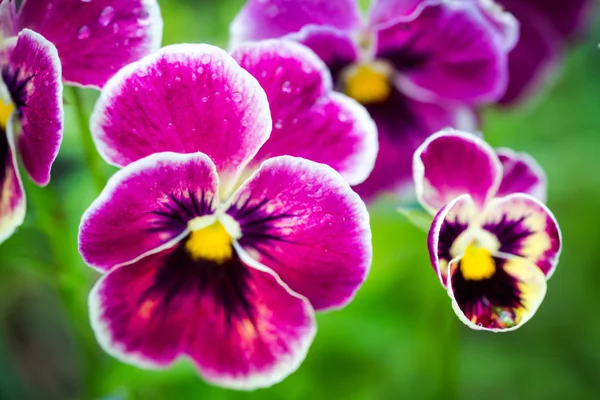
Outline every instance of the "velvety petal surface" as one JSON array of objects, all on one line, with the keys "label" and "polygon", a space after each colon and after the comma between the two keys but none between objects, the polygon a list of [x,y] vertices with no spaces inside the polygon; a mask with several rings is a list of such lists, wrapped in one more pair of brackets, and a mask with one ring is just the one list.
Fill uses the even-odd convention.
[{"label": "velvety petal surface", "polygon": [[524,324],[534,315],[541,303],[546,293],[546,281],[544,276],[534,263],[522,258],[504,255],[495,255],[490,258],[494,269],[493,275],[488,278],[477,280],[468,279],[465,275],[466,262],[465,258],[453,260],[450,264],[450,274],[448,291],[453,303],[453,308],[463,323],[475,330],[485,330],[497,332],[503,332],[517,329]]},{"label": "velvety petal surface", "polygon": [[330,26],[310,25],[306,25],[298,32],[286,35],[285,38],[296,41],[308,47],[315,52],[320,59],[326,64],[336,86],[339,82],[343,70],[359,59],[359,50],[351,34],[351,33],[334,28]]},{"label": "velvety petal surface", "polygon": [[158,253],[148,256],[133,264],[122,266],[112,271],[98,282],[90,296],[90,308],[92,323],[98,339],[104,348],[119,359],[142,367],[157,368],[169,366],[178,356],[186,356],[192,359],[203,377],[214,384],[237,389],[252,389],[271,385],[278,382],[295,370],[304,358],[315,333],[313,311],[308,302],[288,290],[273,273],[248,266],[237,255],[224,265],[189,258],[181,244]]},{"label": "velvety petal surface", "polygon": [[460,196],[443,207],[436,215],[429,231],[427,244],[431,263],[443,286],[447,285],[448,268],[450,261],[456,257],[463,255],[458,253],[455,244],[457,240],[469,227],[472,222],[476,221],[477,213],[477,209],[469,194]]},{"label": "velvety petal surface", "polygon": [[20,32],[14,45],[9,45],[8,54],[8,63],[2,70],[2,78],[16,109],[17,122],[19,126],[15,133],[15,142],[26,170],[34,182],[42,186],[49,182],[51,167],[58,153],[63,133],[63,107],[61,73],[61,67],[56,48],[39,34],[28,29]]},{"label": "velvety petal surface", "polygon": [[314,308],[318,310],[340,307],[349,302],[364,280],[370,267],[372,256],[371,234],[368,213],[364,204],[337,172],[329,167],[300,158],[282,156],[265,161],[260,168],[235,194],[227,211],[240,224],[242,236],[238,243],[253,257],[274,271],[294,291],[308,298]]},{"label": "velvety petal surface", "polygon": [[502,178],[502,166],[493,149],[484,141],[477,136],[450,129],[439,132],[427,139],[414,154],[413,169],[415,188],[420,203],[433,214],[442,207],[457,197],[463,194],[469,194],[478,206],[482,206],[495,195]]},{"label": "velvety petal surface", "polygon": [[441,98],[473,103],[493,101],[503,94],[507,83],[507,49],[499,45],[496,28],[487,21],[480,8],[474,6],[468,1],[455,1],[453,2],[437,2],[422,8],[421,12],[412,17],[400,20],[395,24],[377,32],[377,56],[390,61],[401,74],[400,81],[405,90],[409,90],[432,99]]},{"label": "velvety petal surface", "polygon": [[451,105],[426,103],[409,98],[394,90],[389,99],[384,102],[366,105],[367,110],[376,123],[379,135],[379,150],[374,168],[367,181],[353,188],[366,200],[371,200],[383,192],[400,192],[412,185],[412,172],[413,154],[426,138],[444,128],[453,127],[460,129],[471,130],[475,128],[475,119],[472,113],[467,109]]},{"label": "velvety petal surface", "polygon": [[219,202],[218,195],[218,178],[214,165],[206,155],[199,153],[186,155],[171,153],[158,153],[133,163],[115,173],[101,194],[83,215],[79,232],[79,249],[85,261],[91,266],[101,270],[108,270],[117,265],[128,262],[168,244],[186,231],[188,221],[195,217],[213,213]]},{"label": "velvety petal surface", "polygon": [[19,10],[18,21],[20,28],[29,28],[39,33],[56,46],[62,63],[64,80],[69,83],[100,88],[122,67],[143,57],[160,48],[163,24],[157,0],[96,0],[92,1],[70,0],[24,0]]},{"label": "velvety petal surface", "polygon": [[505,196],[514,193],[523,193],[528,194],[536,198],[542,202],[546,201],[547,188],[545,172],[535,159],[528,154],[524,153],[519,153],[507,148],[497,149],[497,153],[503,167],[503,178],[499,189],[497,193],[497,197]]},{"label": "velvety petal surface", "polygon": [[555,218],[551,212],[543,203],[528,195],[519,193],[492,200],[485,209],[482,220],[482,227],[497,237],[500,244],[499,252],[516,255],[526,258],[539,267],[546,276],[550,277],[557,266],[561,248],[561,232]]},{"label": "velvety petal surface", "polygon": [[286,34],[299,31],[304,25],[319,25],[330,26],[342,30],[350,30],[358,28],[361,23],[360,11],[356,0],[305,0],[301,1],[293,0],[248,0],[231,24],[230,29],[231,43],[234,47],[245,41],[280,37]]},{"label": "velvety petal surface", "polygon": [[233,185],[239,173],[267,139],[272,125],[267,97],[255,78],[242,68],[224,51],[214,46],[200,44],[169,46],[154,54],[121,70],[106,86],[94,110],[91,120],[91,128],[100,152],[108,162],[121,167],[155,152],[168,151],[183,153],[203,152],[208,155],[215,164],[220,175],[222,188],[227,189]]},{"label": "velvety petal surface", "polygon": [[24,219],[26,207],[25,194],[20,180],[15,153],[9,141],[5,131],[2,129],[0,132],[0,244],[10,237],[17,227],[21,225]]},{"label": "velvety petal surface", "polygon": [[268,40],[241,46],[232,54],[239,64],[257,78],[268,96],[273,124],[273,129],[270,137],[250,163],[250,168],[258,168],[261,162],[269,158],[281,155],[288,155],[300,157],[329,165],[338,172],[352,185],[363,182],[372,170],[377,152],[377,128],[365,109],[355,101],[344,95],[333,92],[330,75],[324,63],[307,47],[290,41],[282,40]]}]

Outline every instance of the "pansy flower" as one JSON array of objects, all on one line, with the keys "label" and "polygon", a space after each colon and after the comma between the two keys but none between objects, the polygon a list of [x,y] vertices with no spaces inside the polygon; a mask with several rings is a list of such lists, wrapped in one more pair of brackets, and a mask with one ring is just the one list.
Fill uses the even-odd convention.
[{"label": "pansy flower", "polygon": [[231,24],[232,47],[244,42],[282,36],[301,42],[315,51],[326,63],[333,77],[335,87],[363,104],[378,124],[380,151],[374,171],[365,184],[355,187],[366,199],[381,191],[404,188],[411,178],[412,154],[427,136],[447,126],[473,130],[476,124],[469,106],[497,100],[504,92],[507,80],[507,56],[518,35],[516,21],[508,14],[482,0],[373,0],[367,21],[363,22],[356,0],[249,0]]},{"label": "pansy flower", "polygon": [[[238,49],[234,57],[209,45],[173,45],[121,70],[105,87],[92,116],[92,129],[100,151],[109,162],[124,167],[111,178],[106,188],[83,216],[79,236],[80,251],[87,263],[104,274],[90,294],[91,320],[100,344],[110,353],[123,360],[146,368],[164,368],[180,357],[190,358],[206,380],[227,387],[247,389],[273,385],[295,370],[303,360],[315,334],[314,312],[342,307],[350,301],[365,278],[371,261],[371,235],[366,207],[344,179],[359,180],[364,156],[376,149],[374,125],[360,105],[330,92],[320,61],[307,49],[295,43],[274,40],[267,45],[252,45]],[[344,137],[356,145],[344,147]],[[262,86],[250,73],[258,74]]]},{"label": "pansy flower", "polygon": [[45,185],[49,182],[51,166],[57,155],[62,137],[63,121],[61,67],[55,47],[40,35],[28,29],[24,29],[18,36],[7,39],[1,44],[0,55],[0,68],[2,75],[0,81],[0,243],[7,239],[23,221],[25,215],[26,201],[17,163],[17,155],[19,155],[26,171],[32,180],[39,185]]},{"label": "pansy flower", "polygon": [[61,61],[64,82],[74,85],[101,88],[111,76],[124,66],[160,48],[163,24],[157,0],[23,0],[17,10],[16,0],[3,0],[0,6],[0,23],[5,37],[15,36],[22,30],[27,28],[37,32],[56,47]]},{"label": "pansy flower", "polygon": [[554,72],[565,47],[586,25],[586,20],[591,14],[592,0],[584,0],[552,1],[545,0],[495,0],[518,19],[520,26],[520,38],[517,44],[509,56],[509,74],[510,78],[507,90],[499,103],[510,104],[520,100],[528,95],[541,84],[545,82],[549,74]]},{"label": "pansy flower", "polygon": [[435,215],[428,237],[428,247],[433,267],[452,300],[453,307],[460,319],[471,328],[497,332],[517,329],[534,315],[546,294],[546,281],[556,269],[561,248],[561,234],[553,214],[536,196],[544,196],[545,178],[540,168],[530,157],[502,149],[498,154],[479,137],[447,129],[427,139],[414,155],[414,179],[418,198],[423,207]]}]

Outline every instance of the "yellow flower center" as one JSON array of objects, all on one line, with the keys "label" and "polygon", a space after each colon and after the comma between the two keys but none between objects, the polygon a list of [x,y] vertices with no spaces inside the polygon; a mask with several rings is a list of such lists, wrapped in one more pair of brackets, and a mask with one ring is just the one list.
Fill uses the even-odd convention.
[{"label": "yellow flower center", "polygon": [[7,124],[10,117],[15,108],[14,104],[11,103],[13,102],[5,102],[5,100],[0,95],[0,126],[2,129],[6,129]]},{"label": "yellow flower center", "polygon": [[481,280],[491,278],[494,274],[496,270],[496,266],[491,254],[490,251],[485,248],[479,247],[471,243],[466,249],[460,264],[461,271],[463,276],[466,280]]},{"label": "yellow flower center", "polygon": [[232,238],[226,230],[219,220],[215,220],[212,224],[197,230],[192,230],[191,234],[185,244],[185,249],[193,260],[210,260],[215,262],[221,264],[231,259],[233,253]]},{"label": "yellow flower center", "polygon": [[346,72],[344,81],[345,85],[345,93],[359,102],[363,104],[367,104],[385,101],[390,96],[392,89],[390,81],[391,68],[388,64],[381,62],[373,62],[375,63],[357,65],[352,67]]}]

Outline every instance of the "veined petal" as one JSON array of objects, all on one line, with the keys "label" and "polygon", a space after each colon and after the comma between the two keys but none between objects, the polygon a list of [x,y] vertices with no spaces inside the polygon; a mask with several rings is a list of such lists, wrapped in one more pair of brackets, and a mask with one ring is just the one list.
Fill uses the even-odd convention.
[{"label": "veined petal", "polygon": [[476,204],[480,207],[493,197],[498,189],[502,178],[502,166],[495,152],[485,141],[474,135],[450,129],[440,132],[428,138],[415,152],[413,160],[413,170],[416,193],[421,204],[433,214],[442,207],[457,197],[462,194],[470,194]]},{"label": "veined petal", "polygon": [[476,126],[474,114],[468,109],[463,107],[440,103],[427,103],[412,99],[394,90],[387,101],[367,105],[366,109],[375,121],[378,129],[379,150],[373,171],[365,182],[353,188],[366,201],[372,200],[379,194],[386,192],[400,193],[412,184],[412,172],[413,154],[426,138],[444,128],[451,127],[468,131],[474,130]]},{"label": "veined petal", "polygon": [[206,380],[221,386],[239,389],[252,389],[268,386],[278,382],[297,369],[307,352],[316,331],[313,311],[308,302],[285,287],[274,274],[264,267],[260,270],[249,266],[234,252],[234,257],[223,264],[191,259],[181,244],[149,256],[131,264],[116,268],[99,281],[90,295],[90,310],[92,322],[97,338],[104,349],[119,359],[142,367],[159,368],[168,366],[179,356],[190,357]]},{"label": "veined petal", "polygon": [[285,38],[296,41],[308,47],[315,52],[320,59],[326,64],[336,86],[339,82],[343,70],[359,59],[359,50],[353,38],[349,32],[343,31],[330,26],[312,25],[306,25],[300,31],[286,35]]},{"label": "veined petal", "polygon": [[356,29],[361,25],[360,11],[355,0],[338,0],[334,1],[326,0],[272,0],[267,2],[260,0],[248,0],[230,25],[231,46],[235,47],[243,42],[279,37],[289,33],[296,32],[306,25],[318,25],[329,26],[346,31]]},{"label": "veined petal", "polygon": [[283,156],[266,160],[260,168],[238,191],[233,197],[227,211],[240,225],[242,234],[239,243],[251,256],[274,271],[292,290],[306,297],[317,310],[341,307],[350,301],[366,277],[372,258],[371,234],[368,213],[364,204],[337,172],[325,165],[295,157]]},{"label": "veined petal", "polygon": [[493,101],[504,93],[508,79],[507,72],[508,49],[498,43],[496,28],[489,21],[480,8],[473,5],[471,1],[435,1],[427,4],[411,17],[399,20],[394,24],[377,32],[377,56],[390,61],[400,73],[400,82],[405,89],[432,100],[439,99],[455,100],[472,104]]},{"label": "veined petal", "polygon": [[213,213],[218,205],[218,177],[214,165],[206,155],[198,153],[188,155],[172,153],[158,153],[135,162],[116,172],[100,195],[83,215],[79,231],[79,249],[86,263],[102,271],[107,271],[117,265],[130,262],[171,242],[186,232],[188,223],[191,219]]},{"label": "veined petal", "polygon": [[0,244],[10,237],[17,227],[21,225],[24,219],[26,207],[25,195],[20,178],[14,149],[5,131],[0,128]]},{"label": "veined petal", "polygon": [[62,63],[64,80],[71,84],[101,88],[120,68],[145,56],[160,48],[163,24],[157,0],[98,0],[92,1],[70,0],[24,0],[17,15],[20,28],[29,28],[39,33],[56,46]]},{"label": "veined petal", "polygon": [[364,107],[344,95],[333,92],[330,76],[326,66],[309,48],[293,42],[284,40],[267,40],[241,46],[232,54],[239,64],[257,78],[268,96],[273,124],[273,129],[270,137],[250,163],[250,168],[258,168],[261,162],[269,158],[282,155],[288,155],[300,157],[329,165],[338,172],[352,185],[363,182],[372,170],[377,152],[377,128]]},{"label": "veined petal", "polygon": [[91,128],[100,152],[108,162],[120,167],[156,152],[169,151],[184,153],[202,152],[208,155],[217,167],[221,181],[221,189],[225,192],[233,186],[240,172],[268,138],[272,125],[267,97],[255,78],[237,64],[228,54],[214,46],[200,44],[196,45],[173,45],[124,68],[107,83],[91,117]]},{"label": "veined petal", "polygon": [[476,219],[478,209],[469,195],[465,194],[458,197],[449,203],[440,210],[435,217],[428,234],[428,242],[427,242],[431,263],[443,286],[447,285],[448,268],[450,261],[461,254],[456,254],[453,246],[458,238],[469,228],[470,223]]},{"label": "veined petal", "polygon": [[561,233],[557,222],[551,211],[540,201],[526,194],[517,193],[500,198],[493,199],[486,207],[483,214],[482,227],[497,237],[500,244],[499,252],[511,254],[525,258],[539,267],[548,278],[552,275],[558,263],[562,242]]},{"label": "veined petal", "polygon": [[523,193],[528,194],[536,198],[542,202],[546,201],[547,188],[545,172],[535,159],[528,154],[524,153],[519,153],[507,148],[496,149],[498,156],[503,166],[503,178],[497,194],[497,198],[514,193]]},{"label": "veined petal", "polygon": [[475,330],[486,330],[496,332],[505,332],[517,329],[527,322],[535,313],[543,300],[546,292],[546,281],[544,275],[535,264],[526,259],[507,255],[495,255],[488,258],[494,270],[493,275],[484,279],[473,280],[464,275],[470,261],[466,258],[453,259],[450,264],[450,275],[448,281],[448,292],[452,300],[453,308],[463,323]]},{"label": "veined petal", "polygon": [[25,28],[19,35],[16,41],[8,47],[8,62],[2,70],[2,77],[16,110],[16,119],[18,123],[14,139],[26,170],[34,182],[40,185],[45,185],[49,182],[51,167],[58,153],[62,139],[63,129],[63,116],[61,72],[61,68],[56,49],[52,44],[37,33]]}]

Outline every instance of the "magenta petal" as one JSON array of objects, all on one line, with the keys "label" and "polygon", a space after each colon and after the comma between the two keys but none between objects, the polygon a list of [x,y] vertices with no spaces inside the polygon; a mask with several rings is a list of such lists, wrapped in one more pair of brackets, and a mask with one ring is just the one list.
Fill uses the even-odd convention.
[{"label": "magenta petal", "polygon": [[327,166],[299,158],[284,156],[265,161],[260,168],[238,191],[232,199],[227,212],[240,223],[242,236],[239,242],[254,258],[274,271],[294,291],[308,298],[315,309],[319,310],[343,306],[350,301],[366,277],[372,258],[371,234],[368,215],[365,205],[336,171]]},{"label": "magenta petal", "polygon": [[540,165],[529,154],[523,153],[519,153],[507,148],[497,149],[498,156],[503,166],[503,177],[497,196],[500,197],[515,193],[523,193],[528,194],[536,198],[542,202],[546,201],[547,188],[546,181],[546,174]]},{"label": "magenta petal", "polygon": [[396,23],[398,19],[405,19],[420,10],[418,9],[424,7],[426,2],[422,0],[372,0],[369,10],[369,22],[370,26],[380,28],[392,25]]},{"label": "magenta petal", "polygon": [[422,205],[432,213],[436,213],[439,209],[457,197],[463,194],[469,194],[478,206],[482,206],[495,195],[502,177],[502,166],[493,149],[481,139],[474,135],[450,129],[440,132],[428,138],[414,154],[413,165],[414,180],[417,196]]},{"label": "magenta petal", "polygon": [[139,260],[134,264],[122,266],[112,271],[98,282],[90,297],[90,308],[92,323],[98,339],[103,348],[116,357],[133,364],[150,368],[166,367],[179,356],[188,356],[194,361],[203,377],[214,384],[237,389],[252,389],[277,383],[295,370],[304,358],[315,334],[315,323],[312,309],[306,300],[289,291],[271,272],[256,269],[245,264],[236,254],[230,262],[218,265],[203,261],[192,261],[179,245]]},{"label": "magenta petal", "polygon": [[476,219],[477,210],[470,196],[466,194],[460,196],[442,208],[436,215],[429,231],[427,244],[431,263],[443,286],[447,286],[447,280],[449,264],[451,260],[460,254],[453,254],[452,248],[457,238],[469,228],[469,224]]},{"label": "magenta petal", "polygon": [[356,0],[338,0],[334,1],[328,0],[273,0],[269,1],[257,0],[248,0],[230,25],[231,42],[234,47],[244,42],[279,37],[289,33],[296,32],[306,25],[317,25],[330,26],[342,30],[352,30],[358,28],[362,22],[360,12]]},{"label": "magenta petal", "polygon": [[[10,237],[17,227],[21,225],[25,216],[26,205],[25,196],[18,170],[16,158],[13,147],[9,140],[7,133],[0,129],[0,244]],[[9,123],[13,122],[9,120]]]},{"label": "magenta petal", "polygon": [[302,28],[299,32],[286,35],[285,38],[296,41],[308,47],[315,52],[320,59],[326,64],[331,74],[336,85],[344,68],[358,60],[360,51],[350,33],[328,26],[308,25]]},{"label": "magenta petal", "polygon": [[402,193],[412,182],[412,170],[413,154],[426,138],[444,128],[453,127],[470,131],[475,129],[475,119],[472,112],[465,108],[440,103],[435,104],[418,101],[405,96],[398,91],[394,91],[388,101],[365,106],[369,113],[375,121],[379,131],[379,150],[374,169],[367,180],[354,188],[365,201],[372,200],[379,194],[385,192]]},{"label": "magenta petal", "polygon": [[16,1],[12,0],[6,1],[0,1],[0,31],[3,36],[6,37],[16,36],[19,30],[17,25],[16,6]]},{"label": "magenta petal", "polygon": [[17,130],[15,140],[25,167],[34,182],[42,186],[49,182],[51,167],[58,153],[63,133],[63,117],[61,67],[55,47],[40,35],[28,29],[20,32],[15,44],[9,47],[8,54],[8,63],[2,71],[2,78],[17,109],[18,122],[21,128]]},{"label": "magenta petal", "polygon": [[294,42],[282,40],[268,40],[261,42],[243,45],[234,52],[233,56],[239,64],[257,78],[268,96],[273,124],[273,129],[270,137],[250,163],[251,167],[258,168],[261,162],[269,158],[281,155],[291,155],[326,164],[338,171],[352,186],[364,181],[372,170],[377,152],[377,130],[374,123],[365,109],[355,101],[341,94],[333,92],[330,76],[326,66],[307,48]]},{"label": "magenta petal", "polygon": [[19,28],[29,28],[41,34],[57,47],[62,64],[64,80],[69,83],[100,88],[122,67],[143,57],[160,48],[163,24],[158,5],[156,0],[96,0],[92,1],[70,0],[24,0],[18,15]]},{"label": "magenta petal", "polygon": [[536,199],[526,194],[517,193],[500,198],[493,199],[485,208],[481,223],[483,228],[496,236],[500,245],[499,252],[520,256],[527,259],[539,267],[548,279],[552,275],[557,266],[562,245],[562,238],[559,226],[552,212],[542,203]]},{"label": "magenta petal", "polygon": [[407,90],[419,91],[419,95],[472,103],[486,102],[495,100],[505,92],[507,81],[507,49],[499,43],[496,27],[487,20],[480,8],[472,6],[469,1],[461,2],[450,2],[432,3],[415,16],[401,21],[377,33],[378,49],[378,57],[390,60],[402,75],[401,81]]},{"label": "magenta petal", "polygon": [[92,115],[91,128],[100,152],[108,162],[118,166],[122,166],[156,152],[169,151],[184,153],[202,152],[208,155],[215,164],[220,175],[222,190],[227,191],[235,182],[239,173],[268,138],[272,124],[267,97],[255,78],[242,68],[224,51],[213,46],[201,45],[176,45],[165,47],[159,52],[123,69],[106,85]]},{"label": "magenta petal", "polygon": [[187,155],[171,153],[158,153],[133,163],[114,174],[101,194],[83,215],[79,232],[79,249],[85,261],[90,265],[104,272],[117,265],[129,262],[145,254],[179,239],[180,235],[186,231],[188,221],[193,218],[213,213],[219,202],[218,195],[218,179],[214,165],[206,155],[199,153]]}]

